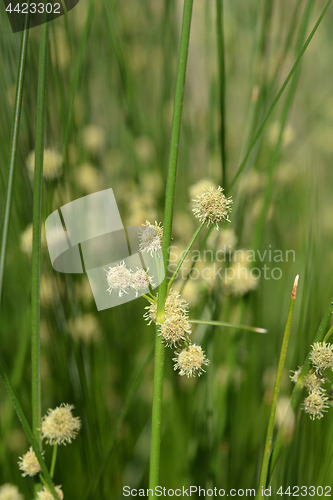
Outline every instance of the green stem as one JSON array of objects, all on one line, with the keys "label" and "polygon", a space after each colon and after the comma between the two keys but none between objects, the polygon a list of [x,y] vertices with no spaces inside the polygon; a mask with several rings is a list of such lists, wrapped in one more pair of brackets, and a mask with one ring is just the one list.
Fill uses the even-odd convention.
[{"label": "green stem", "polygon": [[58,445],[56,444],[54,445],[53,446],[52,459],[51,463],[50,472],[51,479],[53,479],[55,467],[57,455],[57,451]]},{"label": "green stem", "polygon": [[[162,252],[164,265],[165,275],[164,279],[159,288],[158,296],[156,322],[160,323],[164,321],[164,307],[167,290],[167,279],[169,259],[169,250],[171,238],[174,197],[176,175],[182,112],[189,42],[193,0],[185,0],[184,5],[177,73],[171,136],[167,183],[163,231]],[[160,336],[156,327],[155,346],[154,379],[152,416],[151,446],[149,482],[149,488],[153,490],[159,483],[160,442],[161,434],[161,416],[164,360],[164,347]],[[153,498],[150,493],[148,498]]]},{"label": "green stem", "polygon": [[26,59],[28,42],[29,28],[28,30],[29,16],[28,13],[25,18],[24,29],[22,33],[19,64],[18,69],[17,83],[14,110],[14,120],[12,128],[10,144],[9,175],[3,223],[0,254],[0,304],[1,306],[1,301],[5,260],[6,254],[9,225],[9,220],[11,209],[14,177],[16,153],[17,149],[18,137],[22,104],[22,100]]},{"label": "green stem", "polygon": [[285,89],[296,70],[305,52],[313,37],[329,7],[332,1],[333,0],[328,0],[328,1],[324,8],[315,25],[304,44],[293,66],[281,87],[279,91],[269,109],[266,116],[257,131],[249,147],[247,152],[234,177],[228,189],[227,195],[231,191],[239,176],[245,167],[248,159],[257,141],[261,135],[266,124],[275,107],[280,99]]},{"label": "green stem", "polygon": [[323,340],[323,342],[327,342],[332,334],[333,332],[333,326],[331,326],[331,327],[325,336]]},{"label": "green stem", "polygon": [[195,324],[202,324],[218,326],[223,326],[225,327],[238,329],[248,331],[265,334],[269,331],[263,328],[247,326],[248,325],[237,325],[219,321],[203,320],[194,320],[190,319],[189,322]]},{"label": "green stem", "polygon": [[40,436],[41,404],[40,369],[40,279],[41,230],[42,177],[43,167],[44,145],[45,113],[46,79],[48,40],[48,23],[41,24],[40,35],[40,42],[39,65],[37,97],[37,109],[36,132],[34,186],[33,209],[33,237],[32,260],[32,278],[31,333],[32,385],[32,415],[34,436],[41,447],[41,440]]},{"label": "green stem", "polygon": [[182,256],[180,260],[177,265],[176,269],[171,278],[168,284],[167,289],[167,293],[168,293],[174,280],[175,279],[180,268],[186,257],[194,242],[199,234],[205,223],[204,220],[199,227],[195,232],[188,245],[182,254]]},{"label": "green stem", "polygon": [[59,500],[55,491],[53,483],[46,465],[39,448],[39,444],[36,438],[35,438],[26,418],[21,406],[5,371],[1,361],[0,362],[0,374],[3,380],[6,389],[8,393],[22,426],[25,433],[35,453],[39,463],[41,467],[42,473],[49,488],[53,496],[57,500]]},{"label": "green stem", "polygon": [[287,349],[292,320],[298,281],[298,276],[296,276],[291,296],[287,320],[283,338],[276,378],[274,389],[273,396],[267,432],[261,471],[259,483],[258,500],[264,498],[263,491],[266,487],[270,454],[273,436],[275,416],[281,382]]},{"label": "green stem", "polygon": [[223,15],[223,0],[216,0],[216,18],[217,40],[218,69],[219,87],[220,124],[220,144],[221,154],[222,176],[222,187],[226,188],[226,157],[225,134],[225,67],[224,44]]},{"label": "green stem", "polygon": [[[205,246],[209,236],[211,232],[214,228],[215,227],[211,225],[206,235],[201,243],[199,247],[199,255]],[[192,264],[190,269],[184,281],[180,291],[180,295],[182,293],[187,282],[191,275],[191,273],[194,268],[197,261],[195,259]],[[186,256],[185,254],[185,256],[184,259]]]}]

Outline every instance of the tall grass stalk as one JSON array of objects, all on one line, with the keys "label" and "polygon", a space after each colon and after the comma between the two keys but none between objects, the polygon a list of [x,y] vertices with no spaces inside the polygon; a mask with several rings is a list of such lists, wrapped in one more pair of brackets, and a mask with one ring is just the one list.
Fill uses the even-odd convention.
[{"label": "tall grass stalk", "polygon": [[225,66],[224,43],[224,23],[223,0],[216,0],[216,20],[217,42],[218,68],[218,73],[219,83],[218,87],[219,91],[220,123],[220,145],[221,155],[222,177],[222,187],[226,190],[226,156],[225,123]]},{"label": "tall grass stalk", "polygon": [[32,281],[31,304],[31,349],[32,371],[32,413],[33,431],[35,438],[41,447],[40,427],[41,415],[41,395],[40,372],[40,287],[41,233],[42,176],[43,172],[44,141],[45,123],[46,76],[47,64],[48,42],[48,23],[41,24],[40,35],[39,70],[38,77],[37,102],[36,136],[35,151],[34,191],[33,202],[33,235],[32,258]]},{"label": "tall grass stalk", "polygon": [[5,207],[1,241],[0,258],[0,306],[2,294],[4,269],[6,254],[11,206],[12,202],[13,188],[16,155],[20,122],[24,81],[26,59],[28,43],[29,31],[28,27],[29,23],[29,14],[25,16],[24,29],[22,35],[17,80],[16,92],[14,110],[14,119],[12,127],[10,146],[9,173]]},{"label": "tall grass stalk", "polygon": [[[304,361],[302,369],[294,388],[290,402],[291,409],[295,410],[301,396],[302,390],[302,381],[307,374],[310,368],[309,353]],[[325,334],[327,328],[330,320],[333,314],[333,296],[325,313],[317,331],[313,343],[328,341],[328,334]],[[269,471],[267,484],[268,484],[283,446],[284,427],[282,426],[277,434],[271,456],[269,467]],[[327,332],[331,334],[331,329]]]},{"label": "tall grass stalk", "polygon": [[[156,319],[156,323],[161,323],[164,319],[164,307],[167,290],[167,284],[169,257],[169,250],[171,238],[174,198],[181,122],[187,63],[193,0],[185,0],[184,5],[178,63],[171,136],[165,204],[162,249],[164,263],[165,277],[159,288]],[[159,482],[160,445],[161,433],[161,414],[163,381],[164,347],[160,336],[156,327],[155,345],[154,382],[152,416],[151,446],[150,461],[149,488],[154,491]],[[151,498],[151,492],[149,498]]]},{"label": "tall grass stalk", "polygon": [[306,50],[319,26],[325,15],[332,1],[333,0],[328,0],[315,25],[305,42],[295,62],[285,80],[276,96],[271,105],[265,117],[254,136],[252,141],[243,160],[240,165],[233,179],[228,188],[227,195],[231,191],[241,173],[244,169],[246,165],[250,155],[257,141],[263,132],[264,128],[283,93],[288,84],[295,72]]},{"label": "tall grass stalk", "polygon": [[[261,240],[263,235],[263,231],[267,213],[274,185],[274,177],[275,169],[277,165],[280,153],[282,142],[283,133],[288,117],[290,113],[293,101],[295,96],[300,74],[300,67],[298,67],[297,71],[295,71],[290,83],[284,103],[281,115],[279,131],[278,137],[272,154],[268,168],[268,183],[264,195],[264,199],[259,217],[258,218],[254,234],[252,248],[256,251],[259,249]],[[305,37],[310,15],[314,4],[313,0],[310,0],[307,4],[300,29],[297,46],[297,51],[301,50]]]},{"label": "tall grass stalk", "polygon": [[258,500],[264,498],[263,490],[266,488],[269,463],[269,460],[271,451],[273,435],[276,410],[283,372],[289,338],[294,307],[299,276],[296,276],[291,296],[286,325],[283,338],[279,361],[275,383],[271,408],[267,432],[259,483]]}]

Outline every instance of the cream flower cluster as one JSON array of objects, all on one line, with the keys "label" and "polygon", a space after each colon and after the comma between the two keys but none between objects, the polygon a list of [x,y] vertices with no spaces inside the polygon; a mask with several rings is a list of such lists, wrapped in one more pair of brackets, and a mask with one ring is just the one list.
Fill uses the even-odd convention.
[{"label": "cream flower cluster", "polygon": [[[308,394],[303,403],[302,406],[305,412],[309,414],[311,419],[320,419],[323,417],[323,413],[329,408],[328,402],[329,398],[325,389],[323,386],[327,380],[324,375],[324,371],[328,369],[333,370],[333,345],[325,342],[316,342],[311,346],[311,350],[309,358],[311,362],[312,367],[307,375],[302,379],[302,387],[307,388]],[[296,383],[301,373],[302,369],[301,367],[295,371],[291,377],[291,380]]]},{"label": "cream flower cluster", "polygon": [[[49,445],[58,445],[70,443],[75,439],[81,428],[81,418],[72,416],[73,405],[63,403],[54,409],[49,409],[46,415],[43,417],[41,427],[42,437]],[[42,472],[42,468],[32,447],[30,447],[27,453],[20,457],[18,462],[19,468],[22,472],[22,476],[33,476]],[[0,490],[0,499],[4,499],[22,500],[20,494],[15,490],[16,486],[4,485]],[[49,490],[44,486],[42,490],[37,493],[37,500],[52,500],[53,496]],[[55,490],[59,500],[63,500],[64,496],[60,486],[55,486]],[[1,493],[8,490],[12,496],[1,496]]]},{"label": "cream flower cluster", "polygon": [[[201,347],[191,343],[190,339],[191,331],[191,326],[188,320],[188,303],[183,299],[177,291],[171,289],[166,299],[164,312],[165,318],[164,322],[159,325],[159,332],[165,345],[176,348],[176,357],[172,359],[175,362],[174,369],[179,371],[179,375],[183,376],[192,377],[197,375],[200,376],[203,371],[203,366],[209,364],[209,360],[206,357]],[[148,309],[144,316],[148,323],[156,322],[157,308],[157,303],[154,302],[145,309]]]},{"label": "cream flower cluster", "polygon": [[106,278],[108,286],[107,290],[110,294],[114,291],[118,293],[119,297],[128,293],[131,289],[135,291],[137,297],[141,291],[143,292],[149,289],[149,286],[154,286],[152,279],[144,269],[139,268],[134,272],[126,267],[125,261],[124,261],[114,266],[109,268],[109,270],[105,270],[107,274]]}]

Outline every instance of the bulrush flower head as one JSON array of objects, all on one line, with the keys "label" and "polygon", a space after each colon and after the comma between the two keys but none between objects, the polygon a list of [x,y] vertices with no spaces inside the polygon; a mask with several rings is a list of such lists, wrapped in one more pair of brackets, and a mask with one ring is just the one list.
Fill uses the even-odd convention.
[{"label": "bulrush flower head", "polygon": [[130,289],[132,285],[132,274],[130,270],[126,268],[125,261],[113,267],[109,267],[109,271],[106,271],[107,275],[106,277],[108,286],[109,286],[107,290],[110,294],[114,291],[118,292],[120,298],[124,293],[128,293],[127,289]]},{"label": "bulrush flower head", "polygon": [[323,413],[328,407],[327,401],[327,397],[323,395],[322,391],[316,391],[310,393],[308,397],[304,400],[303,404],[303,408],[305,412],[309,414],[311,419],[314,420],[315,418],[319,419],[323,417]]},{"label": "bulrush flower head", "polygon": [[155,224],[153,225],[146,221],[146,225],[142,228],[140,234],[139,232],[139,237],[140,241],[139,250],[143,252],[149,253],[152,255],[158,251],[162,248],[163,227],[155,221]]},{"label": "bulrush flower head", "polygon": [[333,346],[325,342],[318,342],[311,345],[312,349],[310,355],[310,359],[317,372],[321,372],[328,368],[333,368]]},{"label": "bulrush flower head", "polygon": [[[61,176],[62,173],[63,157],[59,152],[53,149],[44,149],[43,166],[43,177],[47,180],[53,180]],[[35,161],[35,152],[33,149],[29,154],[26,160],[26,163],[30,177],[32,178],[34,177]]]},{"label": "bulrush flower head", "polygon": [[137,268],[137,270],[132,276],[132,280],[131,287],[136,291],[136,295],[137,297],[139,293],[149,289],[149,285],[154,286],[152,279],[148,274],[143,268]]},{"label": "bulrush flower head", "polygon": [[203,371],[203,365],[208,365],[209,361],[206,357],[201,347],[194,344],[185,348],[178,353],[177,352],[177,357],[173,359],[175,361],[174,370],[179,370],[179,375],[182,376],[192,377],[197,375],[200,376]]},{"label": "bulrush flower head", "polygon": [[308,373],[304,378],[303,382],[303,386],[310,392],[316,392],[320,391],[321,387],[325,382],[324,378],[320,377],[315,373]]},{"label": "bulrush flower head", "polygon": [[24,455],[21,457],[19,457],[19,463],[18,461],[19,469],[24,472],[22,474],[23,477],[28,476],[33,476],[41,472],[41,468],[35,453],[32,448],[33,447],[30,447],[28,452]]},{"label": "bulrush flower head", "polygon": [[[43,485],[43,489],[37,493],[37,500],[54,500],[54,498],[50,491],[44,486]],[[63,500],[64,496],[64,495],[61,489],[61,486],[55,486],[55,490],[59,500]]]},{"label": "bulrush flower head", "polygon": [[6,483],[1,486],[0,487],[0,500],[24,500],[22,495],[19,491],[17,486],[7,483]]},{"label": "bulrush flower head", "polygon": [[[173,289],[171,289],[166,299],[165,306],[165,318],[168,319],[172,317],[178,316],[185,316],[187,319],[188,311],[188,303],[183,299],[181,297],[179,293]],[[144,315],[145,319],[148,320],[148,325],[152,322],[156,322],[157,304],[154,303],[147,307],[148,311]]]},{"label": "bulrush flower head", "polygon": [[212,224],[216,225],[216,228],[219,229],[219,223],[225,221],[229,221],[229,213],[231,210],[232,198],[226,198],[221,187],[218,187],[218,189],[210,188],[199,195],[193,200],[195,204],[193,210],[194,215],[202,222],[206,222],[208,226]]},{"label": "bulrush flower head", "polygon": [[63,403],[54,409],[49,409],[47,414],[43,417],[41,429],[43,439],[45,438],[50,445],[71,443],[72,439],[76,437],[81,427],[81,422],[79,417],[73,417],[72,413],[73,405],[65,404]]},{"label": "bulrush flower head", "polygon": [[188,340],[188,337],[191,332],[191,327],[185,316],[173,315],[164,321],[161,325],[160,330],[160,334],[164,342],[168,346],[175,346],[180,343]]}]

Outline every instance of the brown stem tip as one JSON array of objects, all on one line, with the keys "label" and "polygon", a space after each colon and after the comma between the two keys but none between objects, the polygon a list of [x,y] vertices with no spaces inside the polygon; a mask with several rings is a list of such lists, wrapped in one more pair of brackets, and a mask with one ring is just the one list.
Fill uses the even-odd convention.
[{"label": "brown stem tip", "polygon": [[292,292],[291,297],[293,299],[297,298],[296,297],[296,293],[299,277],[299,276],[298,274],[295,278]]}]

